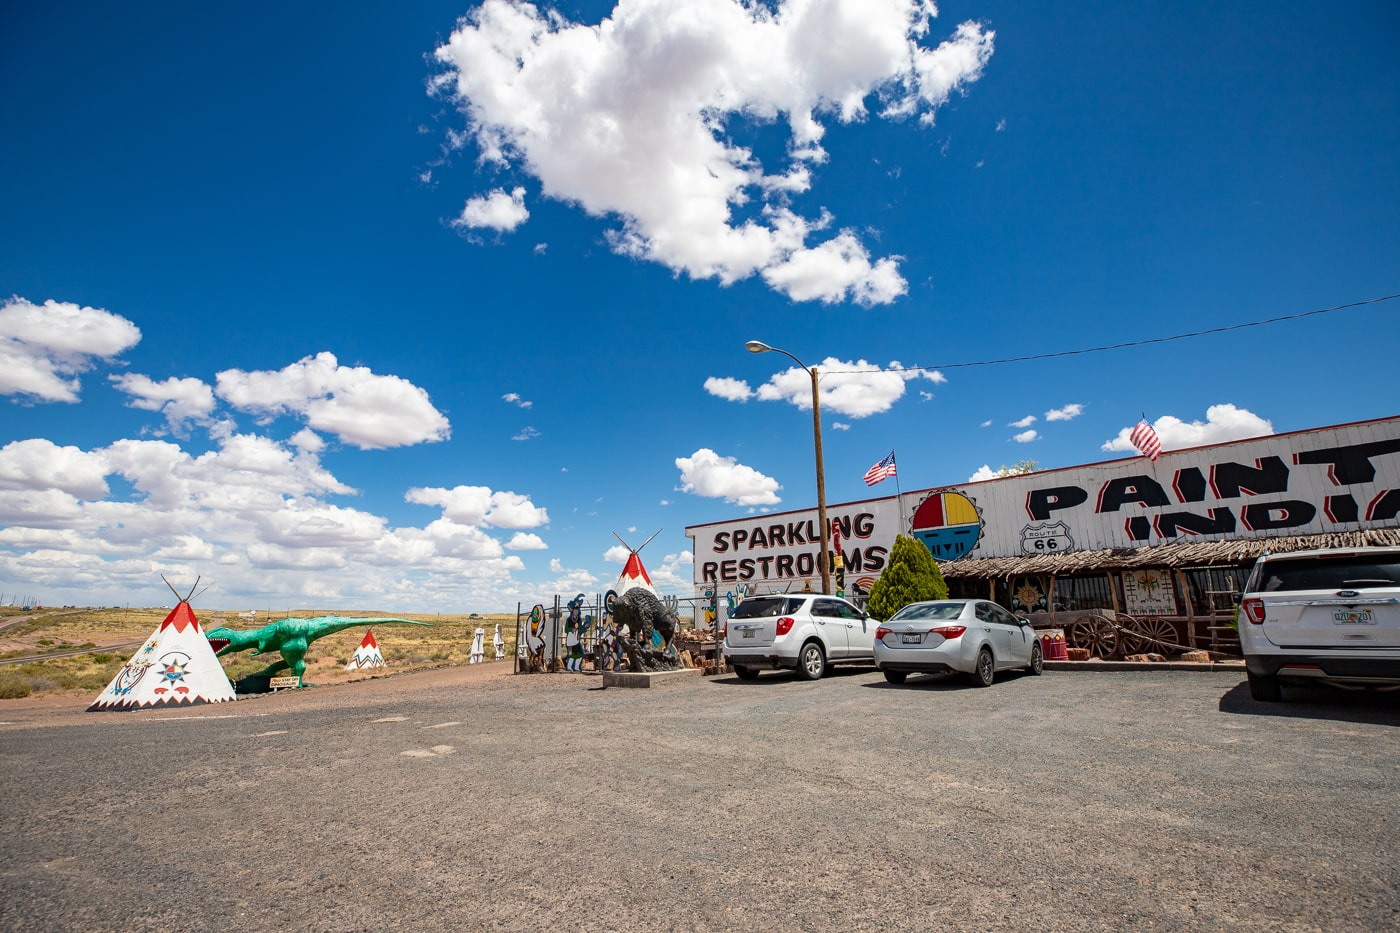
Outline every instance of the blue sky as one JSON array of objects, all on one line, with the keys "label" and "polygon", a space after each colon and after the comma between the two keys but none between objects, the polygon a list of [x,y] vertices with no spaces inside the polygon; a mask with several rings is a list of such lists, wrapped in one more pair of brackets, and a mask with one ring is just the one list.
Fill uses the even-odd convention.
[{"label": "blue sky", "polygon": [[828,501],[864,499],[863,472],[894,447],[904,490],[961,482],[1027,458],[1047,469],[1130,455],[1125,434],[1144,411],[1168,449],[1396,414],[1400,300],[1134,349],[987,366],[953,365],[1155,338],[1324,309],[1400,293],[1400,18],[1394,3],[1027,4],[896,0],[831,0],[743,5],[732,0],[653,0],[525,5],[492,4],[9,4],[0,14],[0,115],[8,136],[0,159],[0,591],[52,603],[164,605],[172,583],[213,582],[206,605],[482,612],[608,588],[622,567],[614,532],[635,544],[661,529],[642,556],[662,591],[689,594],[688,525],[814,505],[809,381],[785,356],[744,352],[758,338],[821,368]]}]

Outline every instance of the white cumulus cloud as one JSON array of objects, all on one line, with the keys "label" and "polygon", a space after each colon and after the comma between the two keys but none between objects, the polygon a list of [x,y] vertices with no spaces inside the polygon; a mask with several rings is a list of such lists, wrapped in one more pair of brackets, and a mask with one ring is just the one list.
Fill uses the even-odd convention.
[{"label": "white cumulus cloud", "polygon": [[141,339],[140,330],[131,322],[106,310],[50,300],[39,306],[16,295],[0,304],[0,395],[29,396],[44,402],[76,402],[81,384],[77,375],[93,368],[95,359],[111,359],[136,345]]},{"label": "white cumulus cloud", "polygon": [[216,395],[235,408],[269,419],[289,413],[303,417],[311,429],[334,435],[361,449],[383,449],[444,440],[451,434],[448,419],[431,404],[427,392],[398,376],[377,375],[365,367],[342,367],[332,353],[322,352],[275,371],[226,370],[218,373]]},{"label": "white cumulus cloud", "polygon": [[1013,440],[1019,443],[1029,443],[1038,439],[1039,435],[1036,430],[1032,429],[1018,433],[1013,436]]},{"label": "white cumulus cloud", "polygon": [[1079,416],[1083,410],[1083,405],[1076,403],[1072,403],[1057,409],[1051,409],[1045,413],[1045,419],[1050,422],[1063,421],[1069,421]]},{"label": "white cumulus cloud", "polygon": [[[1205,421],[1186,421],[1171,415],[1163,415],[1152,424],[1165,451],[1228,442],[1276,433],[1270,421],[1230,403],[1208,406]],[[1135,424],[1121,429],[1117,436],[1101,445],[1104,451],[1138,452],[1129,438]]]},{"label": "white cumulus cloud", "polygon": [[753,392],[746,381],[727,377],[710,377],[705,380],[704,389],[710,394],[727,400],[744,402],[753,396]]},{"label": "white cumulus cloud", "polygon": [[[907,382],[921,378],[937,385],[947,381],[942,373],[934,370],[905,369],[896,361],[883,368],[864,360],[844,361],[828,357],[819,366],[819,398],[823,412],[842,414],[854,418],[862,418],[887,411],[905,394]],[[785,401],[803,410],[810,410],[812,406],[811,373],[795,365],[775,374],[754,392],[757,398],[766,401]]]},{"label": "white cumulus cloud", "polygon": [[[853,122],[868,119],[867,102],[879,101],[881,118],[919,117],[926,124],[948,97],[979,77],[993,50],[993,32],[965,21],[937,46],[930,34],[936,6],[927,0],[782,0],[774,5],[737,0],[623,0],[597,25],[578,24],[523,0],[490,0],[472,8],[435,55],[445,69],[432,87],[460,107],[468,129],[453,140],[476,145],[481,161],[534,176],[543,194],[613,223],[606,236],[613,250],[699,278],[728,284],[757,274],[790,299],[874,305],[891,301],[908,290],[895,256],[875,257],[850,228],[835,229],[824,211],[803,217],[792,208],[793,198],[809,191],[827,154],[820,145],[828,121]],[[788,140],[786,159],[768,169],[731,131],[740,123],[782,125]],[[504,228],[523,213],[524,206],[498,189],[469,203],[458,223]]]},{"label": "white cumulus cloud", "polygon": [[776,491],[782,488],[777,481],[748,466],[738,463],[735,458],[722,456],[707,448],[700,448],[689,457],[676,458],[675,463],[681,472],[681,491],[709,498],[720,498],[731,503],[744,506],[777,504],[781,500]]},{"label": "white cumulus cloud", "polygon": [[529,213],[524,204],[524,187],[516,187],[509,194],[502,189],[494,190],[483,197],[475,197],[468,200],[460,216],[452,222],[454,226],[469,228],[488,228],[503,232],[513,231],[528,219]]},{"label": "white cumulus cloud", "polygon": [[109,377],[117,388],[131,397],[130,405],[135,408],[162,413],[171,429],[179,432],[189,422],[203,422],[210,418],[216,405],[212,389],[207,383],[195,378],[171,378],[158,382],[145,375],[132,373]]},{"label": "white cumulus cloud", "polygon": [[106,459],[99,453],[86,452],[74,446],[59,446],[46,439],[29,439],[9,443],[0,449],[0,490],[35,490],[52,489],[76,498],[99,499],[107,494],[108,486],[105,478],[109,471]]},{"label": "white cumulus cloud", "polygon": [[502,528],[521,529],[538,527],[549,522],[547,510],[532,503],[529,497],[512,492],[494,491],[488,487],[459,485],[451,489],[414,487],[404,495],[407,502],[440,507],[445,520],[462,525],[488,525]]},{"label": "white cumulus cloud", "polygon": [[517,532],[510,540],[506,542],[505,547],[510,550],[544,550],[549,547],[537,534],[524,532]]}]

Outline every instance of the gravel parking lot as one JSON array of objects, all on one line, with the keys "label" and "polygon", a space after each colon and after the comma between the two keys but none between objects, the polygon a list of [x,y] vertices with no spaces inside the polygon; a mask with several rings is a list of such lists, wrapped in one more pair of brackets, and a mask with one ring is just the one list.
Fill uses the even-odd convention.
[{"label": "gravel parking lot", "polygon": [[1287,705],[1254,704],[1237,673],[1111,672],[1002,676],[990,690],[927,677],[892,688],[871,667],[842,670],[815,684],[772,673],[748,684],[727,675],[651,690],[600,689],[599,678],[571,674],[515,676],[492,664],[328,686],[185,711],[83,714],[89,698],[38,705],[1,703],[0,928],[11,931],[502,930],[1330,929],[1374,930],[1400,927],[1399,706],[1396,696],[1298,692]]}]

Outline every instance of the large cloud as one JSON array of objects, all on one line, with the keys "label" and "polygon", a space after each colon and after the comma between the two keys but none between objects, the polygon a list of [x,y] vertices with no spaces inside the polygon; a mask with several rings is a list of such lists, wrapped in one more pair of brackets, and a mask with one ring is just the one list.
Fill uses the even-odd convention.
[{"label": "large cloud", "polygon": [[[526,566],[517,554],[546,548],[540,536],[520,531],[548,523],[548,513],[521,494],[476,486],[411,490],[408,500],[441,506],[441,514],[422,527],[392,525],[386,516],[332,499],[358,494],[320,463],[326,444],[312,427],[362,447],[392,446],[446,437],[447,420],[431,406],[424,391],[403,379],[343,365],[326,352],[277,371],[226,371],[218,377],[219,394],[198,378],[122,374],[111,379],[133,408],[158,414],[170,429],[201,428],[208,436],[197,439],[120,439],[90,451],[33,437],[0,446],[0,581],[97,606],[147,592],[164,599],[161,574],[191,582],[198,576],[215,581],[223,598],[290,605],[461,606],[463,599],[497,608],[531,597],[511,576]],[[15,299],[6,306],[10,345],[48,362],[54,400],[76,392],[77,383],[58,376],[132,344],[137,331],[115,316],[71,306],[37,307]],[[308,424],[284,440],[243,430],[216,410],[218,400],[267,420],[282,414],[300,416]],[[74,323],[78,331],[49,335],[45,328],[56,321]]]},{"label": "large cloud", "polygon": [[45,439],[14,441],[0,448],[0,578],[41,591],[95,595],[94,605],[159,586],[159,574],[215,580],[224,599],[243,597],[326,605],[368,604],[458,605],[464,597],[495,606],[513,603],[521,593],[511,574],[524,568],[523,561],[505,550],[528,551],[546,546],[535,534],[518,533],[503,545],[490,528],[526,528],[549,520],[526,496],[479,487],[415,491],[409,499],[441,505],[444,513],[423,527],[392,527],[383,515],[330,502],[330,497],[355,493],[320,464],[317,444],[283,443],[258,435],[230,434],[219,437],[215,448],[196,455],[169,440],[120,440],[96,450],[61,447]]},{"label": "large cloud", "polygon": [[488,525],[501,528],[516,529],[536,528],[549,522],[547,510],[534,505],[527,496],[507,491],[493,491],[489,487],[460,485],[451,489],[437,488],[413,488],[406,493],[405,498],[409,502],[440,507],[446,520],[464,525]]},{"label": "large cloud", "polygon": [[72,446],[60,447],[45,439],[30,439],[8,443],[0,450],[0,489],[15,490],[33,490],[52,489],[74,497],[92,499],[102,498],[108,493],[106,460],[99,454],[89,453]]},{"label": "large cloud", "polygon": [[776,480],[738,462],[735,458],[722,456],[707,448],[700,448],[689,457],[676,458],[675,464],[681,471],[681,491],[706,497],[717,498],[739,505],[773,505],[781,501],[776,491],[782,488]]},{"label": "large cloud", "polygon": [[[620,0],[610,16],[594,27],[575,24],[521,0],[489,0],[471,10],[436,56],[448,70],[433,86],[459,104],[483,161],[516,168],[536,178],[544,194],[621,223],[608,234],[613,249],[700,278],[716,278],[727,284],[756,274],[794,300],[890,302],[908,289],[894,257],[874,258],[849,228],[808,243],[832,225],[830,216],[801,217],[791,207],[791,197],[810,188],[813,167],[825,161],[823,117],[849,122],[867,118],[867,100],[880,100],[882,117],[920,116],[924,121],[959,88],[979,77],[993,50],[993,32],[968,21],[935,48],[927,44],[935,4],[926,0],[781,0],[775,8],[742,0]],[[785,122],[788,135],[787,163],[771,173],[727,132],[738,121]],[[526,210],[500,201],[504,191],[469,201],[459,222],[508,229]]]},{"label": "large cloud", "polygon": [[269,418],[290,413],[301,415],[312,429],[337,435],[346,442],[362,449],[390,448],[447,439],[451,430],[447,419],[430,402],[427,392],[398,376],[377,375],[365,367],[341,367],[333,353],[322,352],[276,371],[245,371],[234,369],[218,373],[216,394],[235,408]]},{"label": "large cloud", "polygon": [[133,373],[110,377],[116,387],[132,397],[131,406],[139,409],[161,412],[172,430],[179,431],[189,422],[202,422],[209,419],[216,405],[212,390],[207,384],[196,378],[171,378],[158,382],[145,375]]},{"label": "large cloud", "polygon": [[30,396],[45,402],[77,402],[80,384],[76,374],[92,369],[94,359],[109,359],[136,345],[141,337],[139,329],[128,320],[105,310],[49,300],[40,306],[16,296],[0,304],[0,395]]},{"label": "large cloud", "polygon": [[[1245,409],[1227,403],[1208,406],[1205,421],[1186,422],[1172,415],[1164,415],[1152,424],[1165,451],[1221,443],[1268,435],[1275,433],[1271,422]],[[1137,453],[1137,449],[1129,439],[1134,426],[1121,428],[1117,436],[1101,445],[1104,451],[1123,451]]]},{"label": "large cloud", "polygon": [[[885,369],[864,360],[844,361],[829,357],[819,364],[819,394],[822,411],[860,418],[887,411],[904,395],[907,382],[923,378],[938,385],[947,381],[942,373],[934,370],[906,369],[894,361]],[[754,397],[766,401],[786,401],[803,410],[812,409],[811,372],[798,367],[791,367],[776,374],[756,390],[751,390],[746,382],[728,377],[709,377],[704,384],[705,390],[716,397],[742,402]]]}]

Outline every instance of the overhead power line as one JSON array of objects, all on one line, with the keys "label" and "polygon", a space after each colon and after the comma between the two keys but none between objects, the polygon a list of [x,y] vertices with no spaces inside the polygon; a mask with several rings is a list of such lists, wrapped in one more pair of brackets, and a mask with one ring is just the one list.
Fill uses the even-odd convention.
[{"label": "overhead power line", "polygon": [[834,370],[823,370],[823,374],[883,372],[919,372],[1007,364],[1087,354],[1164,343],[1273,324],[1326,314],[1400,298],[1400,294],[1392,294],[1326,308],[1178,334],[1085,348],[989,360],[950,363],[927,366],[913,366],[888,369]]}]

